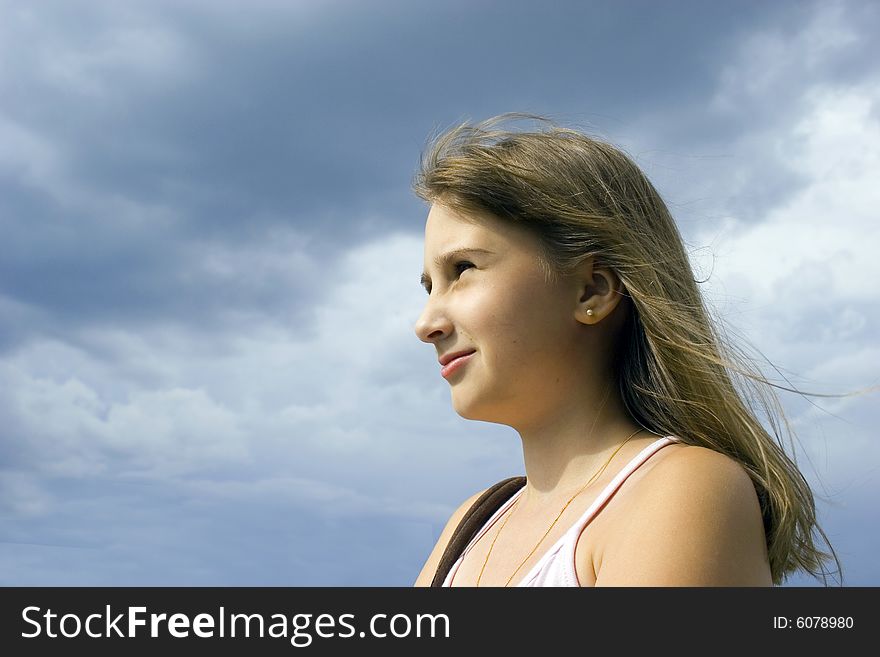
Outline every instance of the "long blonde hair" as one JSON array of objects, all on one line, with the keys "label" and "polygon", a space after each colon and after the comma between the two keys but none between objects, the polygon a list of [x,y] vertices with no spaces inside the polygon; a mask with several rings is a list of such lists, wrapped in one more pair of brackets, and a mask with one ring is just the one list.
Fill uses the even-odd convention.
[{"label": "long blonde hair", "polygon": [[[770,382],[741,350],[725,338],[706,308],[676,224],[656,189],[632,160],[607,143],[532,114],[506,113],[473,125],[462,122],[429,142],[413,182],[414,193],[429,203],[438,202],[459,212],[484,212],[530,229],[544,247],[543,269],[549,281],[571,271],[589,255],[617,273],[630,300],[630,310],[620,335],[615,372],[622,397],[632,418],[653,433],[676,436],[687,443],[712,449],[737,460],[753,479],[762,512],[773,583],[778,584],[800,569],[827,583],[824,563],[833,559],[842,582],[842,566],[829,540],[818,524],[812,489],[792,459],[785,452],[780,434],[794,435],[773,388],[791,389]],[[529,118],[551,124],[548,130],[534,132],[498,130],[493,126],[509,118]],[[762,426],[759,415],[766,417],[773,436]],[[829,553],[817,548],[818,538],[827,545]]]}]

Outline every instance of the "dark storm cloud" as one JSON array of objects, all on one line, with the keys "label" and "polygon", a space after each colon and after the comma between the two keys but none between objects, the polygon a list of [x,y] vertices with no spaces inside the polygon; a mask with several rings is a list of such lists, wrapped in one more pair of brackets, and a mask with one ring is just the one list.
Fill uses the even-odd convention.
[{"label": "dark storm cloud", "polygon": [[[784,12],[788,25],[802,23],[810,7],[804,4],[629,3],[571,4],[393,3],[340,3],[318,6],[161,3],[128,7],[98,3],[81,11],[60,3],[15,11],[5,29],[6,56],[17,60],[1,77],[4,119],[52,150],[30,180],[18,167],[1,176],[4,239],[9,248],[0,263],[4,294],[47,309],[61,321],[145,321],[159,317],[182,323],[211,321],[219,330],[224,324],[223,308],[238,306],[270,314],[281,306],[296,317],[318,285],[263,282],[255,288],[190,270],[204,240],[230,244],[265,242],[273,225],[291,226],[314,242],[312,248],[330,262],[337,250],[396,224],[418,231],[422,206],[407,189],[424,141],[431,129],[464,118],[517,109],[543,111],[588,123],[619,125],[653,111],[668,117],[669,108],[694,104],[711,93],[715,75],[743,31],[759,20],[773,24]],[[726,127],[697,116],[686,124],[664,123],[658,142],[700,142],[700,129],[723,141],[727,132],[746,129],[747,116],[728,117]],[[120,199],[127,205],[128,220],[118,217]],[[24,164],[41,154],[19,154]]]},{"label": "dark storm cloud", "polygon": [[[57,56],[78,54],[86,59],[84,76],[101,91],[91,94],[48,80],[22,65],[7,82],[7,116],[70,150],[71,175],[79,186],[116,193],[139,203],[174,205],[190,229],[234,235],[262,217],[282,217],[318,231],[356,221],[349,209],[378,203],[379,188],[400,188],[416,161],[415,149],[430,127],[423,117],[458,118],[461,114],[500,111],[526,106],[561,107],[563,112],[626,121],[659,104],[686,104],[706,93],[738,33],[754,21],[747,5],[663,4],[643,2],[593,7],[584,3],[555,4],[552,9],[519,4],[502,8],[490,3],[386,3],[375,8],[366,3],[332,4],[325,15],[303,15],[276,7],[249,6],[244,26],[239,24],[240,8],[214,12],[211,5],[166,5],[129,14],[109,10],[47,22],[53,27],[26,38],[57,38],[64,44]],[[134,47],[168,53],[160,70],[134,62],[101,61],[118,56],[116,48],[99,48],[102,41],[118,39],[120,47],[140,29]],[[794,21],[807,9],[798,2],[790,7]],[[761,17],[769,21],[783,6],[775,6]]]},{"label": "dark storm cloud", "polygon": [[736,33],[750,22],[749,12],[690,3],[661,8],[655,2],[593,7],[577,3],[540,7],[465,3],[341,3],[303,8],[282,4],[165,4],[122,6],[104,2],[76,8],[61,3],[12,9],[4,31],[6,58],[17,62],[0,76],[3,101],[0,114],[23,148],[0,177],[5,249],[0,265],[3,294],[47,310],[57,322],[209,322],[221,331],[225,308],[234,307],[271,314],[282,307],[296,318],[318,285],[266,280],[255,286],[191,270],[205,241],[231,245],[265,242],[273,225],[291,226],[314,242],[315,255],[332,261],[334,251],[400,222],[417,231],[421,205],[407,189],[421,147],[431,127],[470,114],[552,106],[622,122],[644,111],[646,97],[654,104],[692,99],[710,85],[713,68]]}]

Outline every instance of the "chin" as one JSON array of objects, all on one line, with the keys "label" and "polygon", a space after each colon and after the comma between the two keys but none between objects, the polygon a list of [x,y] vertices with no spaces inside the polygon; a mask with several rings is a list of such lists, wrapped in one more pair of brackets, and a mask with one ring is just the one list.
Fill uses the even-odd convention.
[{"label": "chin", "polygon": [[475,421],[480,421],[494,423],[505,424],[502,418],[498,417],[498,413],[493,413],[487,408],[485,404],[479,404],[474,400],[468,399],[463,395],[457,395],[453,391],[452,398],[452,404],[453,408],[458,415],[464,419]]},{"label": "chin", "polygon": [[460,416],[465,419],[472,420],[480,420],[478,405],[467,399],[461,394],[457,394],[454,390],[452,393],[452,406],[454,411]]}]

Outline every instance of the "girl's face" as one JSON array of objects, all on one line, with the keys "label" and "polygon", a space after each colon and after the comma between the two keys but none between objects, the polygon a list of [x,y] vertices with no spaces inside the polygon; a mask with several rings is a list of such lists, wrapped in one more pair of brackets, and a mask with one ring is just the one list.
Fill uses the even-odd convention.
[{"label": "girl's face", "polygon": [[426,222],[423,284],[429,293],[428,301],[414,328],[420,339],[435,346],[439,358],[459,352],[473,352],[444,376],[451,387],[454,410],[463,417],[518,426],[536,418],[538,414],[555,410],[578,391],[579,371],[584,365],[584,325],[577,319],[582,291],[571,277],[555,283],[546,283],[539,259],[540,247],[538,239],[524,229],[486,215],[467,221],[451,210],[436,203],[431,208]]}]

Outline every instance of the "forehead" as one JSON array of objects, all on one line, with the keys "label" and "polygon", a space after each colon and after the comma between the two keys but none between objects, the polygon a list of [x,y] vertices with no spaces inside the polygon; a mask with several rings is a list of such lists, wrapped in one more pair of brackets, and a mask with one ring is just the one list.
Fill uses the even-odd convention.
[{"label": "forehead", "polygon": [[434,202],[426,219],[424,251],[425,265],[422,275],[422,284],[429,280],[432,264],[440,268],[467,250],[485,251],[492,262],[504,262],[505,266],[520,267],[525,270],[540,272],[545,279],[550,275],[541,239],[526,228],[485,213],[466,214]]},{"label": "forehead", "polygon": [[533,239],[518,227],[487,214],[465,213],[434,202],[429,212],[425,228],[425,258],[458,248],[483,248],[495,251],[504,251],[517,247],[527,249],[531,248]]}]

